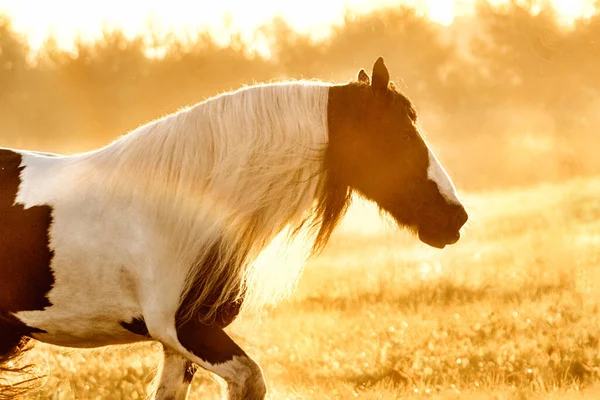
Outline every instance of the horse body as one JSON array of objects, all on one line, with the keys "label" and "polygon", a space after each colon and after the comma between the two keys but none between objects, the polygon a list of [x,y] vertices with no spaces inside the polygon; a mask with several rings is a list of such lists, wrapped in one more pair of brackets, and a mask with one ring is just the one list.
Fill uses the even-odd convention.
[{"label": "horse body", "polygon": [[[165,356],[155,395],[157,399],[186,399],[195,364],[226,379],[230,399],[263,399],[266,391],[261,369],[224,331],[245,305],[259,305],[277,298],[288,290],[296,276],[290,272],[282,283],[268,280],[277,265],[257,265],[257,260],[278,235],[309,231],[316,247],[323,246],[348,205],[352,189],[375,201],[400,223],[417,231],[422,240],[439,248],[456,241],[467,216],[447,175],[414,126],[415,113],[407,99],[394,90],[387,92],[375,67],[372,87],[359,75],[359,85],[335,86],[314,82],[261,85],[226,94],[142,126],[100,150],[72,156],[61,156],[5,149],[0,150],[0,365],[18,352],[21,338],[31,337],[44,342],[71,347],[94,347],[156,339],[164,345]],[[390,110],[388,122],[381,119],[381,111],[352,110],[353,105],[369,106],[372,97]],[[404,144],[405,137],[385,134],[393,121],[412,142]],[[358,134],[368,129],[383,133],[379,143]],[[392,141],[403,153],[385,156]],[[416,209],[411,199],[418,195],[426,197]],[[407,160],[399,171],[394,162],[399,156]]]}]

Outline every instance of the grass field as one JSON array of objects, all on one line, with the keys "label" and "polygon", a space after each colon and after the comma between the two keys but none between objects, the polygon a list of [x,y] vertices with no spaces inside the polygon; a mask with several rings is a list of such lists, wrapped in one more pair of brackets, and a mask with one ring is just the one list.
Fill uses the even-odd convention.
[{"label": "grass field", "polygon": [[[539,398],[600,398],[595,365],[600,366],[600,296],[596,288],[600,283],[600,179],[584,179],[514,191],[463,195],[472,215],[464,239],[442,251],[428,248],[416,239],[381,223],[371,208],[356,206],[323,254],[309,263],[294,295],[274,309],[266,310],[259,320],[246,316],[232,327],[240,342],[263,367],[272,399],[390,399],[417,396],[472,399]],[[30,355],[48,374],[39,393],[31,398],[48,399],[144,399],[160,358],[159,347],[147,345],[81,352],[40,345]],[[198,373],[193,384],[191,399],[218,399],[218,384],[206,374]]]}]

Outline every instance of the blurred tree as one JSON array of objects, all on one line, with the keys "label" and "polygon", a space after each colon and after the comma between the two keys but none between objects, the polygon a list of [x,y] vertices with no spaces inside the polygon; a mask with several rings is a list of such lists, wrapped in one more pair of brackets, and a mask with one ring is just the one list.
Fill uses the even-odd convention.
[{"label": "blurred tree", "polygon": [[[23,125],[27,126],[29,121],[35,118],[28,106],[33,94],[30,83],[34,78],[35,71],[28,64],[28,58],[30,50],[25,38],[15,33],[8,18],[0,14],[0,131],[4,137],[11,138],[17,145],[21,144],[18,129]],[[9,118],[19,115],[19,120]]]},{"label": "blurred tree", "polygon": [[0,14],[0,86],[4,93],[18,86],[27,70],[27,57],[29,52],[29,48],[25,39],[17,35],[12,29],[11,23],[8,18]]}]

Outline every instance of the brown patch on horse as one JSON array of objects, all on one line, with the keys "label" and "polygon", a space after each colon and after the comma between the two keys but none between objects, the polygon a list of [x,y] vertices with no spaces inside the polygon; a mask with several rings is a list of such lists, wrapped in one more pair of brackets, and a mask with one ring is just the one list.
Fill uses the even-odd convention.
[{"label": "brown patch on horse", "polygon": [[236,356],[245,356],[245,352],[232,340],[222,328],[217,325],[208,325],[203,323],[196,319],[190,319],[177,327],[177,337],[181,344],[189,351],[203,360],[213,364],[223,363],[231,360]]},{"label": "brown patch on horse", "polygon": [[[222,330],[232,323],[239,313],[242,303],[241,299],[234,299],[218,309],[210,323],[202,323],[198,317],[190,317],[186,315],[194,303],[197,295],[206,277],[200,273],[195,278],[192,288],[184,297],[176,315],[176,326],[178,339],[186,349],[202,359],[213,364],[220,363],[232,360],[234,356],[246,355],[241,348]],[[221,244],[217,241],[204,259],[202,270],[208,273],[213,270],[210,266],[223,261],[219,249]],[[214,299],[218,298],[222,289],[220,285],[215,285]],[[204,308],[200,308],[197,312],[202,313]],[[211,306],[207,303],[206,308]],[[194,376],[192,372],[190,379]]]},{"label": "brown patch on horse", "polygon": [[198,366],[194,364],[190,361],[188,361],[185,366],[184,379],[183,378],[184,383],[188,383],[188,384],[192,382],[194,375],[198,369]]},{"label": "brown patch on horse", "polygon": [[21,182],[21,173],[23,169],[20,165],[23,157],[18,153],[4,149],[0,149],[0,314],[12,313],[22,311],[42,310],[51,305],[47,297],[48,292],[52,289],[54,282],[54,276],[50,266],[54,254],[49,245],[49,230],[52,223],[52,207],[45,205],[35,206],[25,209],[23,205],[15,203]]},{"label": "brown patch on horse", "polygon": [[0,343],[4,337],[3,335],[9,335],[7,336],[16,335],[27,336],[33,333],[46,333],[46,331],[42,329],[27,326],[21,321],[9,312],[0,311]]},{"label": "brown patch on horse", "polygon": [[148,329],[144,319],[135,317],[131,322],[120,321],[120,325],[127,330],[137,335],[146,337],[150,337]]},{"label": "brown patch on horse", "polygon": [[[215,269],[210,267],[219,263],[226,262],[221,255],[220,248],[221,244],[218,240],[200,263],[204,265],[197,269],[202,273],[196,273],[193,277],[193,283],[190,289],[183,298],[176,314],[176,324],[179,326],[194,315],[204,315],[212,306],[217,300],[225,289],[226,276],[222,276],[219,283],[214,286],[213,295],[207,299],[205,306],[193,311],[198,294],[202,291],[203,284],[209,279],[208,274],[214,273]],[[242,307],[243,297],[236,293],[231,295],[231,300],[224,303],[224,305],[218,308],[214,315],[208,322],[222,328],[226,327],[232,323],[238,315]],[[225,268],[223,273],[227,273],[228,268]]]}]

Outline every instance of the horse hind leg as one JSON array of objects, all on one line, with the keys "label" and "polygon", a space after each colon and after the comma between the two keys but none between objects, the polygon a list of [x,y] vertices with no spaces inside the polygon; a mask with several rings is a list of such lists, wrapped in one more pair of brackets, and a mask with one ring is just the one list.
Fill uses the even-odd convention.
[{"label": "horse hind leg", "polygon": [[192,362],[178,353],[163,345],[163,355],[164,357],[161,370],[157,376],[155,383],[154,395],[149,398],[153,400],[183,400],[187,399],[191,383],[195,372],[197,368]]},{"label": "horse hind leg", "polygon": [[[31,377],[30,370],[32,366],[28,365],[19,367],[15,365],[25,352],[31,348],[30,338],[23,335],[12,327],[0,324],[0,400],[22,398],[23,394],[32,389],[38,377]],[[18,380],[17,375],[29,376],[24,379]]]}]

